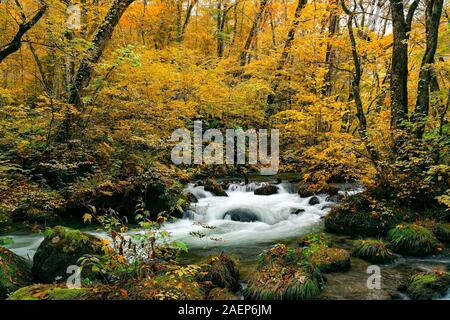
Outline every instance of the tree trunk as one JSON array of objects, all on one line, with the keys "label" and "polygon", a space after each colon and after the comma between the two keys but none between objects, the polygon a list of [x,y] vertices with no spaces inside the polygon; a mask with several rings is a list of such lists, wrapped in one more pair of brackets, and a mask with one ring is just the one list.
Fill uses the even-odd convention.
[{"label": "tree trunk", "polygon": [[258,11],[253,22],[248,36],[244,45],[244,47],[239,56],[239,60],[240,66],[244,66],[247,64],[248,56],[248,52],[253,42],[253,40],[256,36],[260,23],[263,17],[263,14],[267,4],[268,0],[261,0],[260,6]]},{"label": "tree trunk", "polygon": [[298,0],[298,2],[294,15],[293,21],[286,38],[281,56],[277,63],[276,70],[275,78],[272,82],[271,87],[271,93],[269,93],[266,102],[267,106],[265,114],[266,120],[275,113],[274,106],[276,98],[276,92],[279,86],[281,79],[281,71],[284,67],[288,59],[289,55],[295,36],[300,21],[299,20],[302,9],[306,6],[307,0]]},{"label": "tree trunk", "polygon": [[414,123],[414,131],[416,138],[421,139],[423,136],[429,111],[430,95],[430,84],[432,76],[432,66],[434,62],[434,58],[437,47],[439,26],[443,5],[443,0],[426,0],[425,15],[426,37],[426,48],[424,56],[422,60],[419,74],[417,96],[415,109],[410,120]]}]

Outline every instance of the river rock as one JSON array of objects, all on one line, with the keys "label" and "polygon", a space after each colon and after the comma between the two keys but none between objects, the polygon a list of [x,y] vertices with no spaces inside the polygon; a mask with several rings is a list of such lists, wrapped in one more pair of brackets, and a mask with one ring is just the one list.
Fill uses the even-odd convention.
[{"label": "river rock", "polygon": [[446,272],[431,272],[429,273],[420,273],[416,274],[409,278],[407,285],[406,292],[412,299],[421,300],[426,300],[437,299],[443,297],[447,293],[450,286],[450,273]]},{"label": "river rock", "polygon": [[313,196],[310,200],[309,198],[308,204],[312,206],[313,205],[319,204],[320,202],[319,198],[317,196]]},{"label": "river rock", "polygon": [[5,248],[0,247],[0,300],[6,299],[8,295],[12,293],[20,288],[31,284],[32,280],[31,269],[31,265],[28,261],[21,257],[15,254],[11,251]]},{"label": "river rock", "polygon": [[306,183],[302,182],[301,181],[298,185],[298,193],[301,198],[305,198],[310,197],[314,195],[314,191],[312,191]]},{"label": "river rock", "polygon": [[252,222],[259,221],[259,219],[255,213],[254,213],[249,209],[244,208],[241,208],[237,209],[233,209],[229,211],[228,211],[224,214],[223,219],[225,219],[228,215],[232,221],[247,222]]},{"label": "river rock", "polygon": [[[45,283],[52,283],[58,279],[66,280],[67,276],[67,268],[72,265],[79,265],[78,259],[87,255],[102,255],[102,246],[101,239],[95,236],[80,232],[80,231],[59,226],[50,230],[34,255],[32,272],[37,279]],[[82,273],[82,277],[89,277],[93,276],[86,268]]]},{"label": "river rock", "polygon": [[255,189],[254,194],[257,195],[270,195],[277,194],[278,192],[278,187],[274,185],[266,185],[259,188]]},{"label": "river rock", "polygon": [[222,187],[216,180],[212,179],[207,179],[204,186],[204,190],[210,192],[216,196],[222,196],[227,197],[228,195]]},{"label": "river rock", "polygon": [[301,214],[305,212],[305,209],[301,209],[293,208],[289,211],[291,211],[291,215],[292,214],[298,215]]}]

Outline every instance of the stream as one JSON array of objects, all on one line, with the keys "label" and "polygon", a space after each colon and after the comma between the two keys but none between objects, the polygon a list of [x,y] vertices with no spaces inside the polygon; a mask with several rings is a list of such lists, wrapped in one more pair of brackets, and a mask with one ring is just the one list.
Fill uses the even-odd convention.
[{"label": "stream", "polygon": [[[261,252],[279,241],[293,246],[299,236],[308,232],[323,231],[322,219],[336,203],[325,194],[318,195],[318,203],[310,204],[311,198],[301,198],[297,193],[294,185],[286,182],[277,184],[278,193],[270,195],[255,195],[254,190],[264,185],[266,182],[253,182],[246,185],[242,183],[231,183],[226,191],[229,197],[218,197],[204,190],[203,186],[188,185],[185,190],[191,193],[198,199],[198,203],[193,203],[182,219],[167,223],[164,227],[171,235],[172,239],[185,242],[189,248],[189,253],[182,257],[183,263],[199,263],[207,257],[223,252],[238,259],[243,285],[255,269],[258,256]],[[393,295],[398,299],[407,299],[407,297],[397,292],[397,287],[404,282],[413,273],[418,271],[447,270],[450,265],[450,256],[439,256],[422,259],[398,256],[393,263],[381,266],[381,289],[368,289],[366,283],[369,276],[366,269],[371,264],[358,258],[352,258],[352,267],[349,271],[326,274],[327,286],[319,298],[326,299],[391,299]],[[15,241],[7,247],[17,254],[31,260],[43,238],[41,234],[26,232],[17,232],[3,235],[11,238]],[[336,247],[352,250],[353,244],[351,237],[330,235]],[[361,192],[360,188],[355,186],[341,185],[341,194],[350,194]],[[105,236],[92,229],[82,227],[81,230],[93,234]],[[450,299],[450,294],[447,294],[446,299]]]}]

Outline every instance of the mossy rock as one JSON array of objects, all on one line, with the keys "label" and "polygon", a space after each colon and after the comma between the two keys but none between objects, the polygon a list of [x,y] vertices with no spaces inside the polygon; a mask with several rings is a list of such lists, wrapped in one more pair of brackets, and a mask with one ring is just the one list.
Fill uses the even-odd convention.
[{"label": "mossy rock", "polygon": [[366,240],[359,240],[355,241],[355,249],[353,252],[354,256],[365,260],[374,263],[386,263],[393,260],[394,257],[392,251],[388,248],[387,244],[380,240],[375,240],[370,239]]},{"label": "mossy rock", "polygon": [[450,223],[440,223],[442,224],[438,224],[433,230],[435,235],[438,240],[443,242],[448,243],[450,242]]},{"label": "mossy rock", "polygon": [[263,186],[254,190],[254,194],[257,195],[270,195],[277,194],[278,192],[278,187],[274,185],[267,185]]},{"label": "mossy rock", "polygon": [[[101,239],[95,236],[61,226],[46,230],[45,238],[34,255],[32,272],[37,279],[45,283],[52,283],[59,280],[64,281],[67,277],[67,268],[72,265],[79,265],[78,261],[81,257],[91,255],[99,256],[103,254]],[[94,274],[87,269],[83,269],[82,274],[82,278],[93,278]]]},{"label": "mossy rock", "polygon": [[327,247],[325,244],[316,243],[304,249],[302,253],[306,260],[310,262],[313,266],[317,267],[320,271],[324,273],[340,271],[346,270],[350,268],[351,264],[350,255],[348,251],[344,249],[334,248]]},{"label": "mossy rock", "polygon": [[305,247],[309,246],[313,244],[322,244],[329,247],[332,243],[328,236],[324,233],[307,233],[303,235],[302,235],[298,241],[297,244],[301,247]]},{"label": "mossy rock", "polygon": [[390,228],[403,220],[403,215],[394,213],[384,208],[374,199],[365,193],[360,193],[346,198],[337,206],[332,208],[324,220],[325,226],[327,231],[342,234],[354,236],[380,236],[385,235]]},{"label": "mossy rock", "polygon": [[7,300],[88,300],[92,298],[92,289],[86,288],[75,289],[70,289],[66,287],[63,287],[51,285],[39,285],[34,285],[22,288],[12,294]]},{"label": "mossy rock", "polygon": [[309,189],[309,185],[303,182],[301,182],[297,185],[298,191],[298,195],[302,198],[307,198],[313,196],[314,196],[315,192],[310,187]]},{"label": "mossy rock", "polygon": [[214,179],[207,179],[205,182],[204,186],[204,190],[210,192],[214,195],[217,196],[221,196],[228,197],[228,195],[219,183]]},{"label": "mossy rock", "polygon": [[261,255],[257,269],[253,274],[243,295],[248,299],[255,300],[289,300],[312,299],[319,295],[324,288],[325,281],[320,271],[317,267],[306,261],[302,260],[302,250],[298,248],[289,248],[282,244],[278,244],[269,250],[264,251]]},{"label": "mossy rock", "polygon": [[213,288],[209,293],[207,299],[210,300],[239,300],[237,296],[229,291],[228,289],[220,288]]},{"label": "mossy rock", "polygon": [[9,297],[7,296],[20,288],[31,284],[32,280],[31,269],[31,265],[28,261],[21,257],[15,254],[11,251],[5,248],[0,247],[0,300]]},{"label": "mossy rock", "polygon": [[121,286],[113,288],[110,286],[102,286],[96,290],[102,292],[102,298],[109,300],[205,300],[205,293],[203,289],[203,286],[189,277],[183,276],[179,277],[172,274],[160,274],[158,275],[153,275],[145,279],[129,283],[125,287]]},{"label": "mossy rock", "polygon": [[407,286],[406,292],[412,299],[421,300],[426,300],[437,299],[443,297],[447,293],[450,288],[450,273],[446,272],[442,272],[440,273],[419,273],[412,276],[409,280]]},{"label": "mossy rock", "polygon": [[426,256],[437,252],[439,247],[437,240],[431,231],[430,231],[424,227],[414,223],[410,224],[406,223],[402,223],[389,230],[388,235],[388,240],[391,248],[396,252],[407,255],[416,256]]},{"label": "mossy rock", "polygon": [[229,290],[234,293],[240,290],[239,277],[239,271],[234,260],[225,254],[221,254],[218,256],[210,258],[201,266],[201,270],[200,274],[198,278],[198,282],[204,285],[208,288],[215,287],[224,288]]}]

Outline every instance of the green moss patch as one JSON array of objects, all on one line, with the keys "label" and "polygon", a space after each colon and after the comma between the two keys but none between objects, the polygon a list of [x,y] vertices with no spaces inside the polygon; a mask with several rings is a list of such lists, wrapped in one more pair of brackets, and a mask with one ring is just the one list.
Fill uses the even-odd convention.
[{"label": "green moss patch", "polygon": [[15,292],[10,296],[8,300],[85,300],[89,299],[92,295],[92,290],[88,288],[72,289],[50,285],[34,285],[22,288]]},{"label": "green moss patch", "polygon": [[340,271],[349,269],[351,265],[350,256],[349,252],[347,250],[335,248],[330,248],[324,245],[325,244],[316,243],[303,250],[302,254],[309,262],[320,270],[320,271],[325,273],[330,272]]}]

